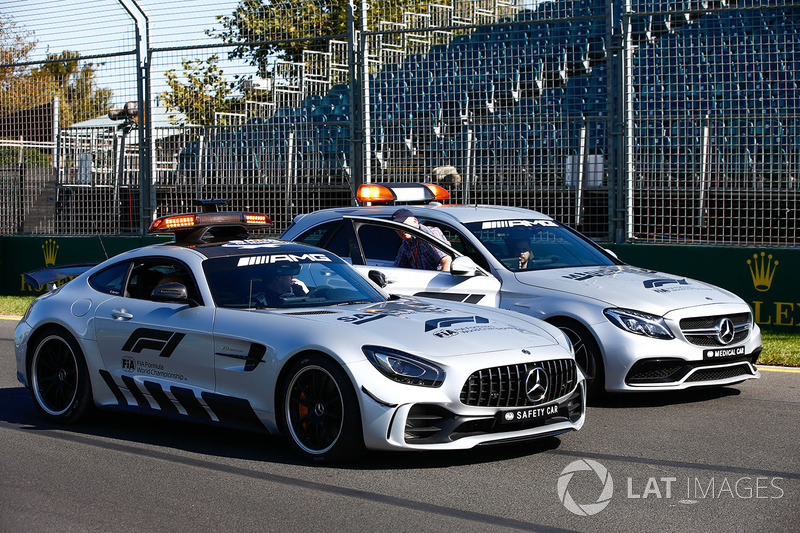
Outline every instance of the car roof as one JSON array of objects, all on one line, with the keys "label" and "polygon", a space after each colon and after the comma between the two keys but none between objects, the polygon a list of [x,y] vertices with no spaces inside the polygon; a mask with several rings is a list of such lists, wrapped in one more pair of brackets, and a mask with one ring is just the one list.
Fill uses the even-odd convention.
[{"label": "car roof", "polygon": [[206,258],[233,257],[256,255],[292,254],[299,255],[313,253],[323,253],[330,256],[330,253],[317,247],[295,242],[271,238],[251,238],[247,239],[200,244],[195,243],[187,244],[176,242],[162,243],[139,249],[140,250],[152,250],[160,248],[184,249],[199,253]]},{"label": "car roof", "polygon": [[311,223],[348,216],[389,217],[393,212],[401,207],[409,209],[419,218],[433,218],[441,220],[451,219],[463,223],[478,222],[488,220],[511,220],[520,218],[553,220],[552,218],[540,212],[517,207],[476,204],[472,205],[458,204],[430,205],[392,205],[336,208],[325,209],[296,217],[295,222],[305,219],[303,223]]}]

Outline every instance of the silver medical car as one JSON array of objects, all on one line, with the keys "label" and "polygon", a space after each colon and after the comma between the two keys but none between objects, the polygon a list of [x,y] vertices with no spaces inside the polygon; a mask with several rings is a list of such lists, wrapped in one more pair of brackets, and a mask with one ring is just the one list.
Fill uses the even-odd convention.
[{"label": "silver medical car", "polygon": [[[281,237],[325,248],[350,261],[355,268],[393,294],[416,295],[504,308],[548,321],[565,332],[572,342],[578,363],[586,375],[590,395],[610,391],[673,390],[699,386],[728,385],[761,376],[754,364],[761,351],[761,336],[748,303],[730,292],[704,282],[628,265],[578,232],[542,213],[520,208],[485,205],[444,205],[434,202],[427,205],[403,205],[425,226],[439,228],[447,239],[446,243],[390,218],[399,205],[379,205],[325,209],[297,217]],[[400,241],[397,231],[410,232],[454,258],[449,272],[393,267]],[[437,199],[438,186],[417,197],[410,183],[399,188],[370,184],[371,196],[359,196],[369,201]]]}]

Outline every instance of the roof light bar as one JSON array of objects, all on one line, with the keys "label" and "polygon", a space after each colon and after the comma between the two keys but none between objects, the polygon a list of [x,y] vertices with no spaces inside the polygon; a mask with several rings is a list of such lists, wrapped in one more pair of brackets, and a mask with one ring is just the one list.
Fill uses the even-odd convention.
[{"label": "roof light bar", "polygon": [[236,211],[238,212],[216,212],[172,215],[161,217],[153,221],[149,228],[148,233],[160,234],[173,233],[183,230],[189,230],[212,226],[218,226],[231,225],[251,227],[260,227],[271,225],[272,221],[267,215],[259,213]]},{"label": "roof light bar", "polygon": [[359,187],[356,194],[357,200],[361,202],[383,203],[396,202],[426,202],[442,200],[450,198],[450,193],[441,186],[434,184],[412,183],[384,183],[382,184],[364,184]]}]

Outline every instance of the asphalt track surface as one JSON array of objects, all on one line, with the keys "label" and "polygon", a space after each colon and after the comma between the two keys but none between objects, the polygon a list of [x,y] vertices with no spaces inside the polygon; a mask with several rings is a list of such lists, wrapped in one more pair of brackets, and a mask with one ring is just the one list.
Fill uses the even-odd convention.
[{"label": "asphalt track surface", "polygon": [[298,461],[281,438],[125,414],[101,413],[84,426],[54,427],[37,413],[31,395],[16,381],[13,351],[13,319],[0,321],[0,532],[105,531],[123,532],[174,531],[435,531],[439,532],[502,531],[797,531],[800,520],[800,371],[784,369],[762,369],[762,378],[735,386],[684,393],[616,396],[589,410],[583,430],[536,442],[450,453],[367,453],[358,463],[342,467],[314,466]]}]

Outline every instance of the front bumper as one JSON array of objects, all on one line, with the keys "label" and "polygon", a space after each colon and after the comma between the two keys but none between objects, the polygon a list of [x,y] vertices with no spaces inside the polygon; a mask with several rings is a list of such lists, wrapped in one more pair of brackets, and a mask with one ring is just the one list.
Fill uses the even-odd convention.
[{"label": "front bumper", "polygon": [[540,438],[580,429],[585,421],[586,402],[585,383],[581,375],[579,383],[570,393],[553,401],[525,408],[473,407],[461,405],[425,402],[404,404],[395,406],[384,403],[372,393],[362,390],[364,408],[372,420],[385,420],[381,433],[373,424],[364,434],[366,446],[373,449],[440,450],[469,449],[475,446]]},{"label": "front bumper", "polygon": [[760,330],[756,325],[744,341],[733,343],[742,350],[741,355],[712,359],[704,357],[704,352],[718,347],[697,345],[689,342],[677,327],[671,327],[677,338],[669,340],[654,339],[627,333],[609,323],[595,326],[595,332],[603,354],[606,390],[617,392],[682,390],[694,387],[725,386],[761,377],[755,365],[762,348]]}]

